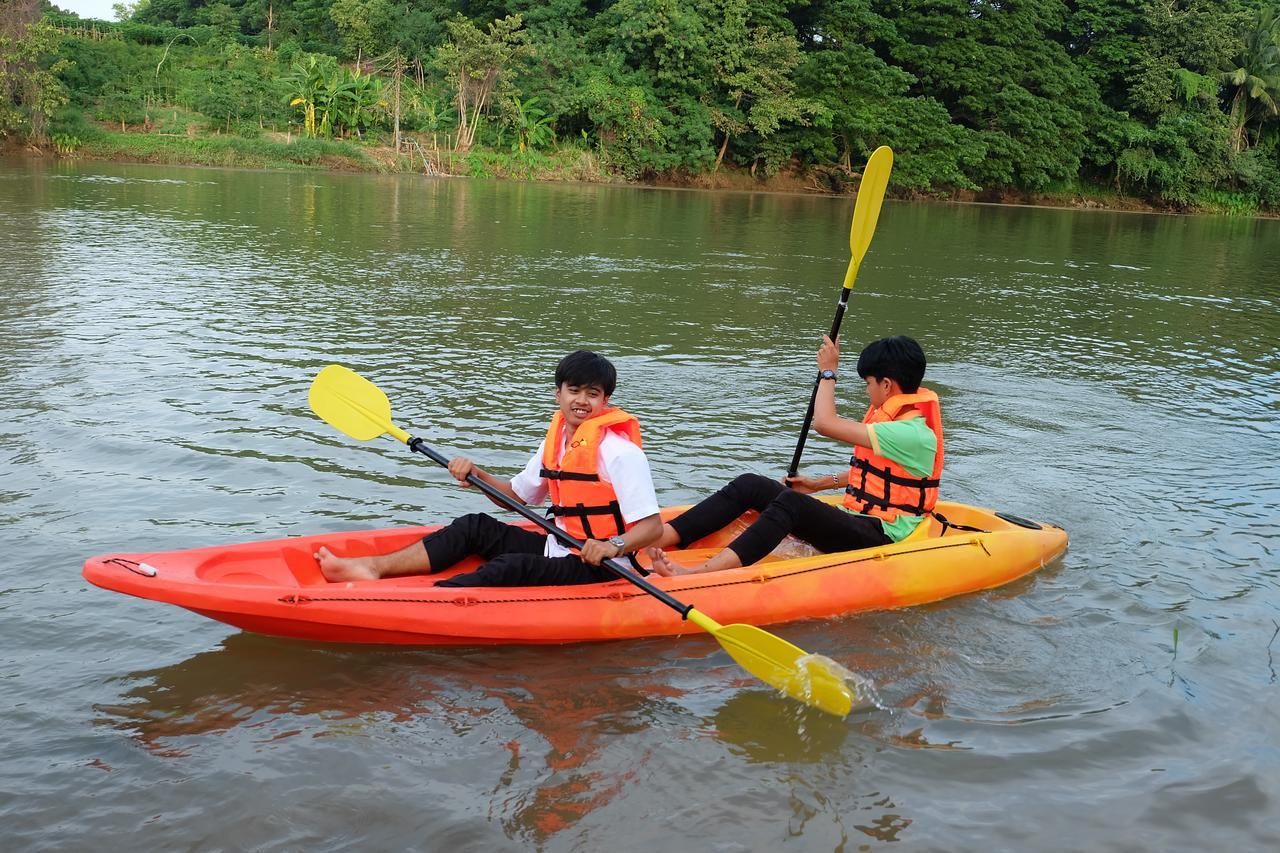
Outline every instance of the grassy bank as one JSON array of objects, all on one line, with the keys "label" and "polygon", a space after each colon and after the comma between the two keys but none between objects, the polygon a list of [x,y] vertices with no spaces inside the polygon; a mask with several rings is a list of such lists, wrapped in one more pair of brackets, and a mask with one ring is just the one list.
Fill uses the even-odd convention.
[{"label": "grassy bank", "polygon": [[[609,170],[596,151],[577,145],[561,145],[545,151],[510,152],[477,147],[464,154],[441,150],[429,139],[406,135],[406,147],[397,155],[389,140],[378,134],[361,140],[314,139],[252,127],[236,127],[232,133],[209,132],[207,118],[172,106],[159,111],[144,125],[117,125],[94,120],[81,110],[66,109],[51,127],[51,152],[61,157],[123,162],[239,168],[418,174],[558,182],[627,183]],[[912,196],[921,200],[1173,213],[1196,212],[1243,216],[1270,215],[1259,210],[1256,199],[1248,194],[1216,191],[1188,205],[1174,208],[1089,185],[1060,187],[1043,193],[944,191]],[[762,179],[742,169],[726,168],[698,175],[651,176],[634,184],[675,188],[838,195],[856,191],[856,182],[834,183],[822,175],[784,172]]]},{"label": "grassy bank", "polygon": [[345,141],[298,138],[290,135],[261,132],[254,135],[209,133],[202,129],[203,117],[174,108],[157,111],[156,121],[143,126],[112,125],[92,120],[78,110],[63,110],[51,126],[50,141],[57,155],[124,162],[252,168],[305,168],[350,171],[388,171],[386,165],[359,146]]},{"label": "grassy bank", "polygon": [[58,156],[125,162],[246,168],[305,169],[379,173],[398,172],[541,181],[614,182],[621,180],[607,171],[596,153],[581,146],[565,145],[546,151],[506,152],[477,147],[464,154],[441,150],[429,140],[405,134],[406,143],[398,155],[386,135],[372,135],[360,140],[315,139],[253,127],[236,127],[232,133],[210,132],[205,116],[168,106],[140,126],[96,121],[78,109],[63,109],[51,126],[49,149]]}]

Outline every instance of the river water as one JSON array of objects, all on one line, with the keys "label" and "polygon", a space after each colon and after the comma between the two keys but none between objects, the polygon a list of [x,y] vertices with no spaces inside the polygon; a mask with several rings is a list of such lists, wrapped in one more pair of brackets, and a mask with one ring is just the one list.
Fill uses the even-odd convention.
[{"label": "river water", "polygon": [[[838,721],[781,698],[745,674],[706,636],[562,647],[410,649],[325,646],[248,635],[181,609],[104,592],[80,578],[84,558],[109,551],[173,549],[317,532],[444,520],[489,504],[391,440],[357,446],[316,420],[305,403],[310,377],[334,360],[373,378],[392,398],[396,421],[448,454],[467,453],[498,472],[515,472],[546,430],[555,360],[580,345],[609,354],[621,372],[615,402],[640,415],[662,503],[689,503],[741,471],[783,471],[810,391],[817,338],[829,324],[848,256],[849,199],[3,160],[0,167],[0,516],[8,551],[0,570],[0,845],[6,850],[88,850],[125,841],[138,849],[377,850],[1272,850],[1280,846],[1280,442],[1280,222],[887,202],[845,318],[846,351],[887,333],[915,335],[931,357],[928,382],[943,397],[949,438],[944,497],[1062,523],[1072,538],[1065,558],[1010,586],[921,608],[778,626],[774,632],[872,679],[885,706]],[[848,457],[816,436],[807,447],[805,470],[837,471]],[[857,384],[839,385],[845,415],[862,414]]]}]

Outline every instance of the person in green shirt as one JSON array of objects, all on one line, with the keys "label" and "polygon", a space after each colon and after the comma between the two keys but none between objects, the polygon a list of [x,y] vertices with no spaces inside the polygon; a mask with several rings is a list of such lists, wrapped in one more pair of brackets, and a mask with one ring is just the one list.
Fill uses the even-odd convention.
[{"label": "person in green shirt", "polygon": [[[825,335],[817,357],[820,378],[812,425],[818,433],[854,446],[854,455],[849,470],[821,476],[796,476],[779,481],[755,474],[743,474],[711,496],[665,524],[659,541],[647,550],[656,573],[667,576],[715,571],[753,564],[768,554],[789,534],[827,553],[892,544],[910,535],[932,510],[936,501],[943,459],[941,416],[936,394],[920,386],[926,366],[925,354],[916,340],[903,336],[880,339],[862,349],[856,371],[864,381],[871,406],[861,422],[842,418],[836,413],[834,392],[839,364],[839,344]],[[699,566],[680,566],[667,553],[667,548],[686,548],[753,509],[760,517],[721,551]],[[812,497],[813,492],[842,487],[846,492],[843,505],[833,505]]]}]

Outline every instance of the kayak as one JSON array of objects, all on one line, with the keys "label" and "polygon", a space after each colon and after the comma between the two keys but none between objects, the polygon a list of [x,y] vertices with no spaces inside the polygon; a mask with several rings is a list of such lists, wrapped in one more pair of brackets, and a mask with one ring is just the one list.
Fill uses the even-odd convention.
[{"label": "kayak", "polygon": [[[676,635],[695,630],[674,610],[624,580],[578,586],[437,588],[436,581],[476,567],[476,557],[442,573],[354,582],[327,582],[313,556],[322,544],[340,556],[365,556],[400,549],[439,527],[426,526],[315,535],[179,551],[98,555],[87,560],[82,574],[93,585],[141,598],[173,604],[249,632],[313,641],[419,645],[568,643]],[[1058,526],[959,503],[939,502],[932,517],[900,543],[840,553],[819,553],[800,541],[788,540],[761,562],[737,569],[668,578],[650,575],[650,582],[722,623],[771,624],[918,605],[1006,584],[1045,565],[1067,550],[1067,533]],[[755,516],[750,512],[722,530],[670,556],[679,564],[696,565],[728,544]],[[662,510],[664,521],[688,509],[682,506]]]}]

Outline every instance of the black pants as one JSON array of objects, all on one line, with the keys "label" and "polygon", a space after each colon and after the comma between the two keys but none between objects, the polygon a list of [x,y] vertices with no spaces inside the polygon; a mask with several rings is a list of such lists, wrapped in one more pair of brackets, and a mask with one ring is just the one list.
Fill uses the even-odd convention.
[{"label": "black pants", "polygon": [[852,514],[789,488],[778,481],[754,474],[744,474],[670,522],[684,547],[724,527],[749,509],[760,511],[760,517],[727,546],[737,554],[743,565],[753,564],[769,554],[789,533],[826,553],[852,550],[891,543],[878,519]]},{"label": "black pants", "polygon": [[575,585],[614,580],[615,576],[605,568],[589,565],[576,555],[556,558],[544,557],[546,535],[509,525],[481,512],[460,517],[449,525],[424,537],[423,542],[434,573],[449,568],[474,553],[486,561],[474,571],[440,581],[437,585],[444,587]]}]

